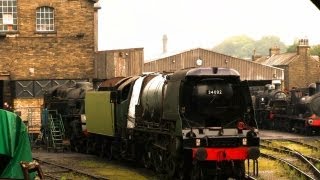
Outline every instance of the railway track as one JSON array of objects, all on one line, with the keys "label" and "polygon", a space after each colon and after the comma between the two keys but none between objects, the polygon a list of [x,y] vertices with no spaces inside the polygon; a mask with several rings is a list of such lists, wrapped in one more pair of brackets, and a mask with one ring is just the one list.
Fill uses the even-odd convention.
[{"label": "railway track", "polygon": [[245,179],[250,180],[256,180],[256,178],[250,175],[246,174],[245,177]]},{"label": "railway track", "polygon": [[[44,179],[57,180],[66,179],[70,179],[70,174],[74,174],[71,179],[81,179],[104,180],[108,180],[108,178],[95,175],[79,170],[52,162],[39,159],[40,158],[32,158],[35,160],[40,163],[41,166],[50,166],[45,168],[47,169],[51,169],[50,171],[44,172]],[[257,180],[255,177],[247,174],[246,173],[245,178],[247,180]],[[69,178],[65,178],[66,174],[68,174]]]},{"label": "railway track", "polygon": [[[313,150],[315,150],[320,151],[320,147],[319,147],[306,143],[296,140],[288,139],[289,140],[285,140],[287,141],[301,145],[309,148]],[[318,141],[320,140],[315,140]]]},{"label": "railway track", "polygon": [[42,160],[38,158],[32,158],[35,160],[39,162],[41,166],[48,166],[51,168],[45,168],[47,169],[51,169],[50,171],[44,172],[43,172],[45,177],[43,178],[48,179],[58,180],[65,179],[70,179],[65,177],[66,176],[70,176],[74,177],[71,179],[88,179],[97,180],[95,179],[102,180],[107,180],[108,178],[91,174],[83,171],[66,166],[58,164],[48,161]]},{"label": "railway track", "polygon": [[[269,146],[271,145],[270,141],[267,141],[263,140],[260,146],[261,148],[271,150],[271,151],[283,154],[290,155],[290,157],[289,160],[286,160],[279,157],[281,155],[272,155],[272,153],[268,154],[264,153],[262,153],[262,157],[264,157],[272,160],[276,160],[282,163],[286,164],[292,169],[299,173],[300,175],[305,177],[308,179],[320,179],[320,170],[314,165],[320,163],[320,160],[316,158],[309,156],[304,155],[301,153],[297,151],[281,145],[281,146],[277,147]],[[307,144],[309,145],[304,145],[305,147],[314,149],[316,147],[311,147],[311,145]],[[291,159],[290,159],[290,158],[294,158],[297,160]],[[299,160],[300,164],[296,162]],[[288,159],[287,156],[286,159]]]},{"label": "railway track", "polygon": [[261,153],[260,155],[265,158],[276,161],[281,162],[281,163],[286,165],[291,169],[298,173],[300,176],[301,177],[305,177],[303,178],[309,179],[316,180],[315,177],[310,176],[310,175],[293,164],[288,161],[285,160],[275,156],[271,155],[272,154]]}]

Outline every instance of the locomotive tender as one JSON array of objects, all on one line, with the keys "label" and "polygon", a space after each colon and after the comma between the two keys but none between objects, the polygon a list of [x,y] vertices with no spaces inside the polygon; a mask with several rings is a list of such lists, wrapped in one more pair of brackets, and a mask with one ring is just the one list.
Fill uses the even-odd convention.
[{"label": "locomotive tender", "polygon": [[158,173],[165,174],[171,178],[177,177],[184,178],[199,179],[212,176],[222,178],[232,177],[237,178],[245,178],[245,160],[252,159],[256,161],[259,156],[259,138],[249,89],[246,81],[241,81],[239,73],[232,69],[211,67],[213,68],[195,68],[180,70],[170,74],[151,73],[144,75],[106,80],[96,91],[86,91],[85,98],[85,114],[79,119],[74,118],[71,123],[70,141],[75,150],[89,152],[115,159],[129,159],[141,162],[145,167],[155,169]]},{"label": "locomotive tender", "polygon": [[256,102],[255,110],[256,118],[261,128],[285,130],[289,132],[293,132],[302,133],[308,135],[320,134],[320,82],[310,84],[307,90],[294,88],[288,94],[284,92],[279,89],[269,88],[274,86],[267,85],[267,90],[262,93],[258,93],[255,98]]}]

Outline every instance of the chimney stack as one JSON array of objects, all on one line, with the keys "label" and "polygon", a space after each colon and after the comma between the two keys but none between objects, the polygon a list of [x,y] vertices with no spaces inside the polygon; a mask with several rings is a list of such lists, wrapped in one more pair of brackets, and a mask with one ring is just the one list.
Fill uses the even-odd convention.
[{"label": "chimney stack", "polygon": [[279,55],[280,53],[280,48],[276,46],[272,47],[269,49],[269,56],[271,57],[273,55]]},{"label": "chimney stack", "polygon": [[309,53],[309,51],[310,47],[308,43],[308,39],[300,39],[298,42],[297,50],[297,54],[300,55],[308,55]]},{"label": "chimney stack", "polygon": [[262,57],[262,55],[256,55],[256,49],[253,50],[252,61],[254,61]]},{"label": "chimney stack", "polygon": [[167,41],[168,39],[166,34],[164,34],[163,37],[163,53],[166,53],[167,51]]}]

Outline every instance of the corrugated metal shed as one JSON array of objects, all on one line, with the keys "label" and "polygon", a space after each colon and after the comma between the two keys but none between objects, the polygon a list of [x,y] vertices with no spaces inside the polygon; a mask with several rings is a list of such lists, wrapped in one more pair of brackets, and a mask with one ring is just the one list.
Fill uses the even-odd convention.
[{"label": "corrugated metal shed", "polygon": [[121,77],[121,76],[125,77],[130,76],[142,74],[143,70],[144,55],[143,48],[133,48],[129,49],[120,49],[114,50],[100,51],[96,53],[95,62],[95,78],[98,79],[108,79],[116,77]]},{"label": "corrugated metal shed", "polygon": [[[195,49],[188,50],[177,54],[161,57],[152,61],[146,62],[144,65],[144,72],[160,72],[165,71],[172,72],[176,70],[181,69],[192,67],[223,67],[232,68],[236,70],[240,73],[242,80],[271,80],[275,79],[284,80],[284,73],[283,69],[270,66],[263,65],[258,63],[229,56],[201,48],[197,48]],[[198,59],[202,60],[202,65],[196,63]]]}]

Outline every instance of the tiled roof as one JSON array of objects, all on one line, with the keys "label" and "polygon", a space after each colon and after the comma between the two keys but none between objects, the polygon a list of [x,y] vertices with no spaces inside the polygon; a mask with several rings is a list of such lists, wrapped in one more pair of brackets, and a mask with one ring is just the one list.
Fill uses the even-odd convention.
[{"label": "tiled roof", "polygon": [[296,59],[299,58],[299,54],[298,56],[297,53],[282,53],[284,54],[274,55],[270,56],[272,57],[266,56],[262,57],[254,61],[255,62],[265,65],[274,66],[287,65],[289,64]]},{"label": "tiled roof", "polygon": [[317,61],[319,61],[320,60],[319,56],[310,56]]}]

